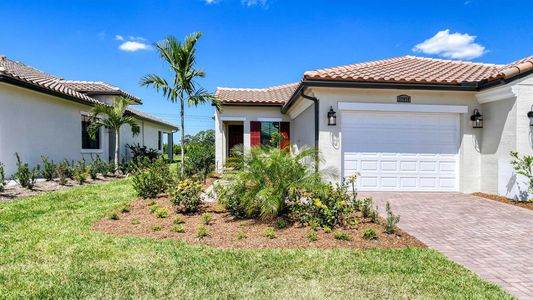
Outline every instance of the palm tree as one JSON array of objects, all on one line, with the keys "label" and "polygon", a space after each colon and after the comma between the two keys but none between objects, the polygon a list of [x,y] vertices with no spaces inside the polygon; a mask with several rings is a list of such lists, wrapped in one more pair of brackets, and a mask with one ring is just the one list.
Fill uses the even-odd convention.
[{"label": "palm tree", "polygon": [[[119,148],[120,128],[124,125],[128,124],[129,125],[134,136],[140,133],[140,128],[136,120],[133,116],[129,116],[125,115],[125,111],[128,105],[132,104],[134,100],[120,96],[115,99],[113,106],[98,104],[90,110],[90,124],[88,128],[89,136],[94,140],[99,129],[103,126],[113,130],[115,134],[115,150],[114,157],[115,169],[118,169],[119,155]],[[104,117],[99,117],[100,115],[104,115]]]},{"label": "palm tree", "polygon": [[196,79],[206,77],[205,71],[196,68],[196,43],[203,33],[197,32],[186,36],[185,41],[181,42],[172,36],[168,36],[162,41],[154,44],[161,58],[169,67],[172,74],[172,79],[171,83],[162,77],[155,74],[148,74],[143,77],[140,82],[140,86],[153,86],[158,92],[162,91],[164,96],[173,102],[179,102],[180,106],[181,152],[181,175],[184,176],[184,154],[185,142],[184,119],[184,110],[185,102],[190,106],[197,106],[203,103],[211,103],[218,109],[220,108],[219,103],[213,95],[197,84]]}]

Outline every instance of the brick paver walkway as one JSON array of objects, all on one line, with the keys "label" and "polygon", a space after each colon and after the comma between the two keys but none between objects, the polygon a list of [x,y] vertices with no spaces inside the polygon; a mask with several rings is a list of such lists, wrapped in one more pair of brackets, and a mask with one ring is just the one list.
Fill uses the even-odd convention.
[{"label": "brick paver walkway", "polygon": [[443,253],[451,259],[473,271],[483,278],[495,283],[510,293],[521,299],[533,299],[533,211],[518,207],[460,193],[402,193],[374,192],[372,193],[360,193],[361,196],[372,196],[375,203],[379,206],[380,214],[384,213],[385,203],[389,201],[395,213],[401,216],[399,226],[416,237],[430,247]]}]

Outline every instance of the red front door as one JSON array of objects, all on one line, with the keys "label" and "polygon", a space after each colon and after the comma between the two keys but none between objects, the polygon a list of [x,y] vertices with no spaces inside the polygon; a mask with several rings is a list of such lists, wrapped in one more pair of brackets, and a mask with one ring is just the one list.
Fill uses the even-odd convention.
[{"label": "red front door", "polygon": [[231,155],[231,150],[234,146],[238,145],[243,144],[243,138],[244,128],[242,124],[240,125],[228,125],[228,152],[228,156]]}]

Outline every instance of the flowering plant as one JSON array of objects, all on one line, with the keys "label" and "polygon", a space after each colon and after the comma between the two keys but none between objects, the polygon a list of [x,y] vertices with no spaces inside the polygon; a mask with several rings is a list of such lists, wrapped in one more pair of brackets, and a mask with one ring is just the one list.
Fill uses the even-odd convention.
[{"label": "flowering plant", "polygon": [[177,208],[181,207],[183,211],[187,213],[196,212],[202,200],[201,194],[202,190],[202,185],[199,183],[190,179],[185,179],[179,183],[176,189],[171,192],[172,202]]}]

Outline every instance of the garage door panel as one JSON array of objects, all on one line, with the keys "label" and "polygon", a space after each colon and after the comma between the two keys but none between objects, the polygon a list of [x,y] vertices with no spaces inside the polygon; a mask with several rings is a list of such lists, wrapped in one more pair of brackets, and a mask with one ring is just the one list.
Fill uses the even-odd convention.
[{"label": "garage door panel", "polygon": [[457,182],[456,178],[459,143],[459,127],[458,114],[385,113],[381,112],[343,112],[342,119],[342,140],[344,177],[349,176],[356,172],[361,173],[358,185],[359,190],[379,190],[442,191],[457,190]]}]

